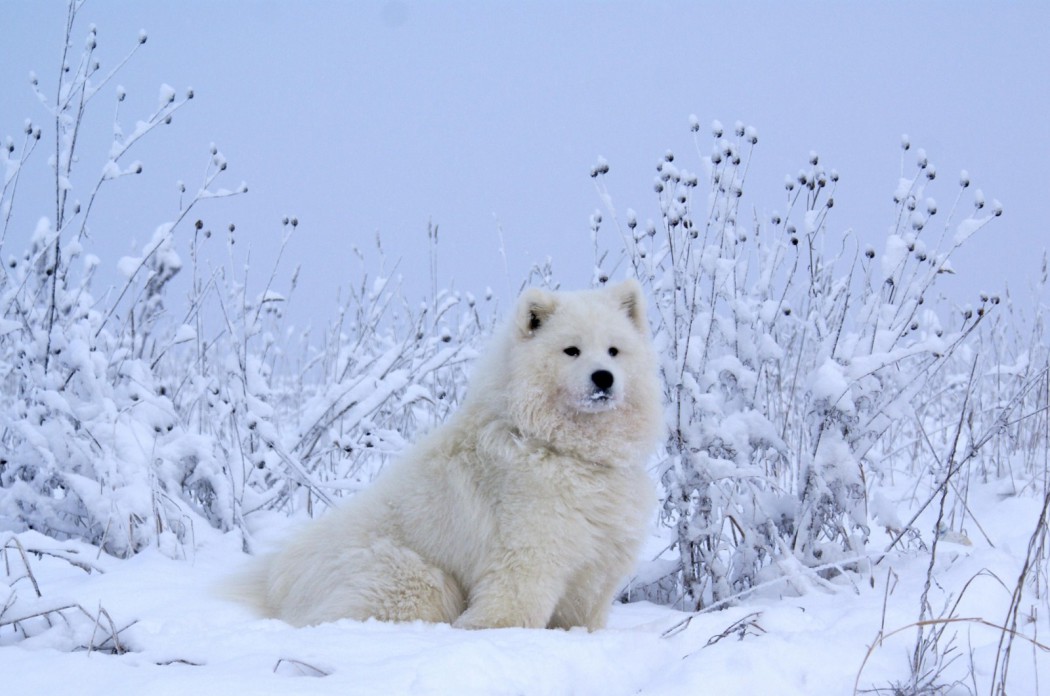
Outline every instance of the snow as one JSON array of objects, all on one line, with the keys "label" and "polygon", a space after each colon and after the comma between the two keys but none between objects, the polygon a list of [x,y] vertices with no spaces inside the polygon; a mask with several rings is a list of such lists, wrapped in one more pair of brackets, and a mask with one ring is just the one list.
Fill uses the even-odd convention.
[{"label": "snow", "polygon": [[176,92],[174,88],[165,83],[160,87],[158,99],[159,99],[159,105],[162,107],[174,101],[176,96]]},{"label": "snow", "polygon": [[129,279],[133,277],[141,265],[143,259],[136,257],[125,256],[120,259],[117,264],[117,269],[124,278]]},{"label": "snow", "polygon": [[959,245],[963,243],[969,238],[987,222],[987,218],[969,218],[962,221],[958,226],[954,236],[954,244]]},{"label": "snow", "polygon": [[107,180],[118,178],[121,174],[120,168],[114,160],[109,160],[103,168],[102,174],[102,178]]},{"label": "snow", "polygon": [[[23,547],[41,596],[37,598],[11,535],[0,536],[9,574],[0,574],[0,606],[11,605],[0,619],[0,669],[7,694],[66,693],[72,684],[83,694],[277,694],[308,692],[314,694],[660,694],[705,693],[817,696],[851,694],[856,681],[861,689],[882,688],[905,679],[915,636],[914,623],[929,557],[925,552],[894,553],[860,574],[797,593],[787,580],[762,588],[729,608],[693,615],[646,603],[615,605],[608,628],[596,632],[512,629],[465,631],[441,625],[340,621],[299,630],[276,620],[257,618],[246,608],[221,596],[220,585],[245,562],[237,535],[216,536],[176,561],[151,548],[128,560],[114,559],[81,542],[56,542],[31,531],[14,536]],[[977,668],[978,693],[986,692],[1000,632],[980,621],[1001,624],[1027,539],[1025,528],[1039,516],[1039,500],[1027,497],[1000,499],[986,486],[972,500],[973,512],[992,542],[975,539],[972,546],[942,542],[934,565],[938,580],[929,600],[935,609],[958,600],[958,645]],[[1050,659],[1025,643],[1010,662],[1011,693],[1036,694],[1035,683],[1050,678]],[[85,610],[68,610],[49,628],[39,619],[25,622],[30,638],[20,639],[9,618],[75,604]],[[111,619],[125,653],[77,648],[108,635]],[[275,515],[269,523],[288,526]]]},{"label": "snow", "polygon": [[183,323],[178,328],[172,343],[179,343],[196,340],[197,336],[196,330],[192,327]]}]

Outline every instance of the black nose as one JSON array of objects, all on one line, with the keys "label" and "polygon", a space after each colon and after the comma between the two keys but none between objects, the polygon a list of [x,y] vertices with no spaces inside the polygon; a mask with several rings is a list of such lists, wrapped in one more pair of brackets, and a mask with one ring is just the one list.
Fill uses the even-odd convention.
[{"label": "black nose", "polygon": [[612,373],[606,370],[599,370],[592,373],[591,377],[592,381],[597,388],[603,390],[607,390],[612,387],[614,380]]}]

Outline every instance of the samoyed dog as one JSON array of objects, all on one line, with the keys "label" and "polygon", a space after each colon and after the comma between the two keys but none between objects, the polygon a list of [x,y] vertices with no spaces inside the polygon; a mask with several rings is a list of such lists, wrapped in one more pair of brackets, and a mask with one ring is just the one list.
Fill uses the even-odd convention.
[{"label": "samoyed dog", "polygon": [[260,560],[240,587],[243,595],[266,615],[300,626],[340,619],[443,622],[466,628],[513,627],[604,627],[614,593],[632,568],[655,506],[654,492],[644,466],[662,432],[661,400],[641,287],[633,280],[611,287],[572,293],[529,289],[522,295],[513,314],[476,365],[465,400],[456,414],[384,471],[371,487],[309,524],[276,553]]}]

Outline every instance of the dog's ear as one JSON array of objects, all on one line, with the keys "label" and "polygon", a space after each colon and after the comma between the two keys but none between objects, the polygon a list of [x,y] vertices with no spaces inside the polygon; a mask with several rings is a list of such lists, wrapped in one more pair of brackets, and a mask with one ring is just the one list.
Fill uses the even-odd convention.
[{"label": "dog's ear", "polygon": [[640,283],[632,278],[609,288],[609,292],[613,293],[621,308],[639,331],[644,334],[648,334],[650,330],[646,319],[646,301]]},{"label": "dog's ear", "polygon": [[553,293],[539,288],[528,288],[519,298],[516,313],[516,324],[520,338],[529,338],[544,325],[555,309],[556,303]]}]

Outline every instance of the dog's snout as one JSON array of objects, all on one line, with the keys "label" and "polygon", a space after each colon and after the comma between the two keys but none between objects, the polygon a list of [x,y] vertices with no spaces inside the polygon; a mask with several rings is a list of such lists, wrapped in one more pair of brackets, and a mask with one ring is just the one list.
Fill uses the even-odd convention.
[{"label": "dog's snout", "polygon": [[614,382],[613,374],[607,370],[597,370],[591,374],[591,379],[596,388],[603,390],[607,390],[611,388]]}]

